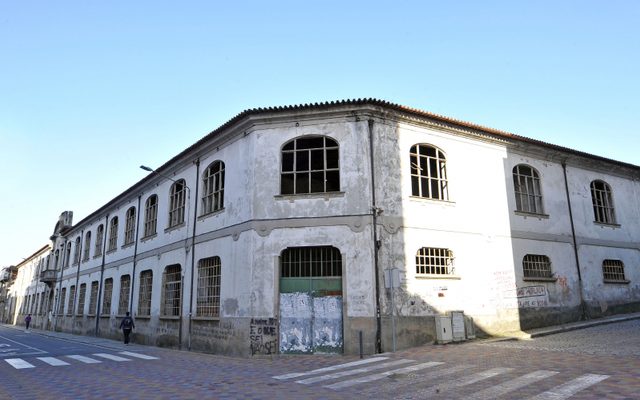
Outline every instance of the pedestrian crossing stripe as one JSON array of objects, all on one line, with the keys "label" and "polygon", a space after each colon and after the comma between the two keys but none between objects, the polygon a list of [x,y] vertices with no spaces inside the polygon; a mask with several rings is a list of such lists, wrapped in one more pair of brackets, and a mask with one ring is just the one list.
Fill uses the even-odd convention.
[{"label": "pedestrian crossing stripe", "polygon": [[559,400],[567,398],[580,391],[586,388],[602,381],[608,378],[608,375],[586,374],[557,387],[533,397],[529,400]]},{"label": "pedestrian crossing stripe", "polygon": [[[8,358],[3,360],[16,369],[22,369],[35,368],[37,366],[21,358]],[[66,366],[71,365],[70,363],[55,357],[37,357],[36,359],[50,366]],[[102,363],[103,361],[83,355],[65,355],[64,357],[69,359],[87,364],[93,364]],[[113,361],[121,362],[126,361],[133,361],[129,358],[126,358],[106,353],[97,353],[90,355],[92,356],[102,358]],[[151,356],[139,353],[125,351],[118,354],[139,359],[148,360],[158,359],[158,357]]]},{"label": "pedestrian crossing stripe", "polygon": [[338,389],[358,384],[366,383],[378,380],[385,377],[396,374],[402,374],[416,371],[444,364],[443,362],[427,362],[411,366],[402,368],[394,370],[366,376],[345,381],[325,386],[332,389]]},{"label": "pedestrian crossing stripe", "polygon": [[52,366],[59,366],[70,365],[70,364],[66,362],[53,357],[38,357],[36,358]]},{"label": "pedestrian crossing stripe", "polygon": [[125,351],[118,353],[120,354],[133,357],[147,360],[158,359],[157,357],[150,356],[138,353],[131,352],[127,351]]},{"label": "pedestrian crossing stripe", "polygon": [[373,365],[368,367],[364,367],[351,370],[343,371],[325,375],[305,379],[296,381],[298,383],[305,384],[309,384],[327,380],[340,378],[346,376],[358,374],[380,369],[399,365],[409,363],[414,361],[410,360],[400,359],[402,360],[396,360],[380,364]]},{"label": "pedestrian crossing stripe", "polygon": [[102,361],[97,360],[81,355],[69,355],[65,357],[67,357],[87,364],[101,363]]},{"label": "pedestrian crossing stripe", "polygon": [[304,376],[317,374],[342,369],[349,368],[355,366],[371,363],[382,361],[388,359],[388,357],[372,357],[374,358],[363,359],[358,361],[341,364],[323,368],[317,369],[310,371],[298,373],[291,373],[272,377],[275,379],[284,380]]},{"label": "pedestrian crossing stripe", "polygon": [[119,362],[130,361],[132,360],[126,358],[106,353],[95,353],[97,354],[92,354],[95,356]]},{"label": "pedestrian crossing stripe", "polygon": [[5,361],[15,368],[17,369],[34,368],[35,368],[35,366],[21,359],[17,358],[13,359],[5,359]]}]

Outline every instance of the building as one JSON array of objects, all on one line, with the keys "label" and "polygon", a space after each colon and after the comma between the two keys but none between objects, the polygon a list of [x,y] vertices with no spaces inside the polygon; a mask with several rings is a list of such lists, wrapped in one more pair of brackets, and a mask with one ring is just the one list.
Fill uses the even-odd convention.
[{"label": "building", "polygon": [[244,111],[162,165],[146,177],[76,224],[70,211],[61,214],[50,243],[18,266],[17,278],[6,294],[14,305],[11,321],[20,323],[26,311],[39,315],[33,325],[80,334],[119,337],[119,319],[130,310],[136,321],[135,341],[155,345],[235,355],[311,352],[372,353],[433,342],[436,336],[436,316],[461,310],[481,333],[495,335],[640,309],[640,182],[640,167],[379,100],[367,99]]}]

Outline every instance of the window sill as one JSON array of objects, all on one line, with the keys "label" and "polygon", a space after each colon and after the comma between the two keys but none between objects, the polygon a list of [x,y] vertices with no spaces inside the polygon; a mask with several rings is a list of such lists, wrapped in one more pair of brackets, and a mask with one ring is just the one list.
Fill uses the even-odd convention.
[{"label": "window sill", "polygon": [[102,255],[102,253],[94,255],[93,259],[97,259],[101,257]]},{"label": "window sill", "polygon": [[277,200],[287,200],[292,202],[296,200],[317,199],[323,199],[328,200],[332,198],[344,197],[345,192],[339,191],[334,192],[323,192],[311,193],[289,194],[283,194],[273,196]]},{"label": "window sill", "polygon": [[620,228],[621,226],[620,224],[614,223],[609,223],[594,221],[594,224],[603,227],[608,227],[613,229],[616,228]]},{"label": "window sill", "polygon": [[134,242],[129,242],[131,243],[127,243],[122,246],[121,245],[121,249],[125,249],[134,245]]},{"label": "window sill", "polygon": [[162,315],[158,317],[160,318],[158,319],[163,320],[176,320],[176,321],[180,319],[180,316],[164,316]]},{"label": "window sill", "polygon": [[132,317],[135,319],[143,319],[148,320],[152,317],[149,315],[136,315]]},{"label": "window sill", "polygon": [[201,214],[198,218],[199,221],[201,221],[219,214],[223,213],[225,210],[224,206],[223,208],[213,211],[203,214]]},{"label": "window sill", "polygon": [[439,199],[422,197],[412,195],[408,198],[412,201],[427,203],[437,204],[449,206],[453,206],[457,203],[455,201]]},{"label": "window sill", "polygon": [[415,275],[416,279],[440,279],[451,280],[461,280],[461,276],[457,275],[445,275],[429,274],[426,274],[422,275]]},{"label": "window sill", "polygon": [[112,248],[114,249],[110,249],[104,254],[108,255],[116,252],[117,250],[117,248]]},{"label": "window sill", "polygon": [[211,317],[197,316],[193,316],[191,319],[195,321],[219,321],[220,319],[220,317]]},{"label": "window sill", "polygon": [[554,277],[523,277],[522,281],[533,282],[537,282],[535,281],[544,282],[556,282],[558,278]]},{"label": "window sill", "polygon": [[111,317],[111,315],[109,314],[104,314],[100,315],[100,318],[104,318],[106,319]]},{"label": "window sill", "polygon": [[629,284],[630,282],[630,280],[610,280],[604,279],[604,283],[607,284]]},{"label": "window sill", "polygon": [[139,240],[142,242],[145,242],[150,240],[156,237],[157,237],[157,232],[143,237]]},{"label": "window sill", "polygon": [[177,230],[186,226],[185,222],[183,222],[180,224],[169,227],[164,230],[165,233],[168,233],[172,231]]},{"label": "window sill", "polygon": [[534,218],[538,218],[540,220],[545,219],[549,219],[549,215],[548,214],[536,213],[521,211],[515,210],[517,211],[514,211],[515,214],[524,217],[525,219],[528,217]]}]

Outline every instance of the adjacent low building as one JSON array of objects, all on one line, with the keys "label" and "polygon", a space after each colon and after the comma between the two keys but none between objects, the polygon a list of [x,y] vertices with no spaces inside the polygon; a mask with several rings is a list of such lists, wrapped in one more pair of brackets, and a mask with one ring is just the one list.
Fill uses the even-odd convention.
[{"label": "adjacent low building", "polygon": [[17,274],[5,291],[5,320],[17,324],[30,312],[36,327],[115,338],[120,336],[119,321],[128,310],[136,320],[134,342],[232,355],[326,352],[371,354],[435,341],[437,316],[457,310],[472,318],[478,333],[495,335],[640,309],[640,167],[375,99],[246,110],[163,164],[144,178],[80,221],[73,224],[71,211],[62,213],[49,244],[17,266]]}]

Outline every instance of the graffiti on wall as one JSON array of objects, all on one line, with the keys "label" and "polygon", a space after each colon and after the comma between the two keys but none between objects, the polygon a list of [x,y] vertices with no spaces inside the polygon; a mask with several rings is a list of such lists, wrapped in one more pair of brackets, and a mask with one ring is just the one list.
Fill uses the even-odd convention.
[{"label": "graffiti on wall", "polygon": [[275,318],[268,318],[264,319],[252,318],[250,324],[250,330],[249,334],[250,342],[251,354],[254,355],[258,354],[265,355],[275,354],[277,351],[277,324]]}]

